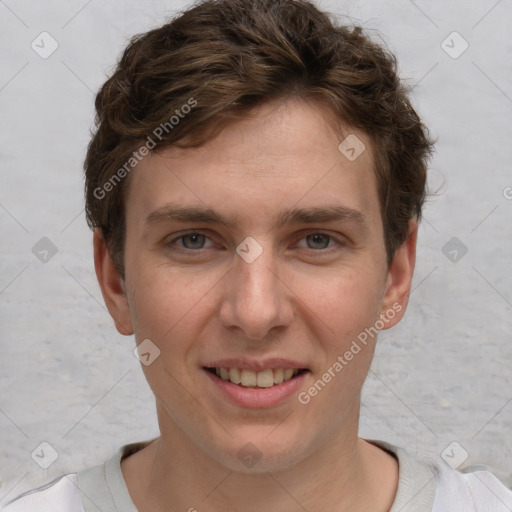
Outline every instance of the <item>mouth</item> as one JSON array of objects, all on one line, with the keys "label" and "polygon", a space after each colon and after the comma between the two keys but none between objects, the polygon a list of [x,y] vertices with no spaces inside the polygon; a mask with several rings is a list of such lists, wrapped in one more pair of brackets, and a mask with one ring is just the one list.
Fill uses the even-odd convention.
[{"label": "mouth", "polygon": [[204,367],[205,370],[223,380],[243,388],[266,389],[279,386],[286,382],[296,379],[309,370],[304,368],[274,368],[264,369],[260,371],[255,371],[248,369],[220,367]]}]

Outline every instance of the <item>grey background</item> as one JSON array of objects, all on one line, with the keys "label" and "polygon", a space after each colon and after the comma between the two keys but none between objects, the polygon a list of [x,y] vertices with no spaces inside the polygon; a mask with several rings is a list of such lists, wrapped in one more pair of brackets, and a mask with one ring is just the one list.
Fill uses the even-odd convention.
[{"label": "grey background", "polygon": [[[91,237],[83,213],[82,164],[92,125],[94,93],[109,74],[130,36],[158,25],[188,3],[164,1],[0,0],[0,255],[0,500],[6,500],[63,474],[101,463],[124,443],[148,439],[158,434],[152,394],[133,353],[135,339],[118,335],[102,301],[93,268]],[[402,76],[414,87],[413,102],[439,141],[430,171],[429,188],[439,193],[428,202],[420,229],[416,273],[408,312],[400,325],[381,334],[372,370],[364,389],[360,436],[391,441],[419,456],[439,454],[454,440],[470,454],[465,464],[490,463],[512,486],[512,199],[512,132],[512,43],[510,35],[512,0],[452,1],[331,1],[318,2],[320,6],[374,29],[398,57]],[[30,46],[42,31],[48,31],[60,46],[48,59],[42,59]],[[470,46],[458,59],[450,57],[440,44],[456,30]],[[44,440],[59,454],[47,470],[40,467],[30,455]],[[51,240],[58,250],[45,264],[31,251],[43,236]],[[462,258],[461,247],[443,246],[456,236],[468,250]],[[446,41],[456,51],[462,48],[453,36]]]}]

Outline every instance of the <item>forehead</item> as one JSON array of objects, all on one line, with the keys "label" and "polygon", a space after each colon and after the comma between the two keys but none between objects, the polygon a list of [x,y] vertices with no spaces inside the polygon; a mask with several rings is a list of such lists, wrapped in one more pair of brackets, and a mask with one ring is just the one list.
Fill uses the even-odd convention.
[{"label": "forehead", "polygon": [[197,148],[169,147],[147,156],[132,172],[127,203],[127,217],[129,222],[130,210],[137,209],[137,218],[146,218],[169,203],[190,207],[202,207],[232,213],[231,218],[262,220],[266,213],[272,211],[283,218],[283,211],[299,207],[317,207],[329,204],[363,212],[369,223],[380,223],[380,213],[372,152],[368,138],[362,133],[342,124],[334,125],[332,112],[322,104],[295,100],[285,102],[266,104],[256,109],[246,118],[229,123],[214,139]]}]

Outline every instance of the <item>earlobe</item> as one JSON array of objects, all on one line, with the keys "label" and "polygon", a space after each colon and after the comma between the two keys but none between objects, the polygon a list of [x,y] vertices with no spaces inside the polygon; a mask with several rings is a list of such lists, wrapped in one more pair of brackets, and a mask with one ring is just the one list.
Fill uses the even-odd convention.
[{"label": "earlobe", "polygon": [[119,332],[124,335],[129,335],[133,334],[133,328],[128,300],[126,293],[126,286],[108,251],[106,244],[100,229],[96,228],[94,232],[93,240],[94,250],[94,261],[96,274],[101,290],[105,304],[114,321],[116,327]]},{"label": "earlobe", "polygon": [[[392,262],[388,271],[385,292],[382,303],[381,312],[388,320],[384,329],[387,329],[397,324],[403,316],[407,307],[409,298],[415,265],[417,236],[418,232],[418,223],[414,220],[409,220],[409,228],[407,240],[396,251]],[[393,309],[393,316],[386,314]]]}]

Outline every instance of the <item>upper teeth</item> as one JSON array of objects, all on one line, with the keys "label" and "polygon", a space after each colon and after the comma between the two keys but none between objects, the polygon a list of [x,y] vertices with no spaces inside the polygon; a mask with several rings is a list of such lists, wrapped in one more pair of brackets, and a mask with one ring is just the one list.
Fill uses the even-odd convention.
[{"label": "upper teeth", "polygon": [[218,376],[233,383],[246,387],[257,387],[266,388],[271,387],[275,384],[279,384],[290,379],[299,373],[299,369],[286,368],[268,369],[257,372],[247,369],[229,368],[216,368],[215,371]]}]

